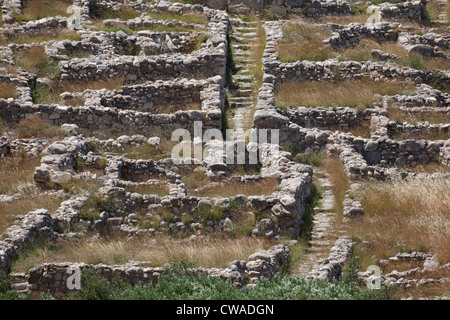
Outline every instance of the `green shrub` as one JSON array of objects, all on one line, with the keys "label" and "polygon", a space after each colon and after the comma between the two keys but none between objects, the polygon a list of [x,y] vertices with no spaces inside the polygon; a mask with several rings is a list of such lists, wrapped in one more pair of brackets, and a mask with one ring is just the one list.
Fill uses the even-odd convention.
[{"label": "green shrub", "polygon": [[318,153],[309,153],[311,154],[300,153],[295,156],[295,160],[300,163],[318,167],[322,167],[324,166],[324,162],[326,158],[326,153],[322,152]]},{"label": "green shrub", "polygon": [[12,285],[13,283],[11,277],[5,274],[4,270],[0,270],[0,300],[27,300],[31,298],[27,295],[21,294],[12,289]]},{"label": "green shrub", "polygon": [[271,280],[264,280],[254,287],[246,287],[237,290],[229,280],[222,280],[216,277],[208,276],[189,270],[189,265],[178,263],[166,268],[165,272],[154,286],[138,284],[134,287],[115,279],[111,282],[99,278],[98,273],[82,271],[82,288],[75,294],[74,298],[90,300],[105,300],[109,299],[128,300],[252,300],[305,300],[309,299],[338,300],[379,300],[392,298],[392,289],[384,285],[380,290],[371,290],[359,286],[355,280],[357,270],[349,269],[350,274],[332,284],[324,279],[307,279],[296,276],[275,277]]},{"label": "green shrub", "polygon": [[306,200],[305,212],[302,218],[303,224],[301,231],[301,237],[307,240],[310,236],[313,227],[314,211],[314,207],[318,206],[319,202],[322,197],[322,190],[314,183],[311,188],[310,194]]},{"label": "green shrub", "polygon": [[91,195],[88,199],[82,206],[79,211],[80,218],[91,221],[99,219],[101,212],[106,211],[111,213],[116,211],[114,203],[114,196],[110,195],[108,197],[104,198],[95,195]]}]

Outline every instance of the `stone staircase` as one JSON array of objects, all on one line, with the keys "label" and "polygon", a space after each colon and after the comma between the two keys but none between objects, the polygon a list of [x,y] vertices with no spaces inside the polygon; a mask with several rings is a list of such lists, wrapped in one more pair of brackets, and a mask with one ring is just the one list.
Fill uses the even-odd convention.
[{"label": "stone staircase", "polygon": [[232,76],[232,85],[228,92],[228,97],[229,107],[233,109],[233,115],[231,121],[233,127],[236,133],[243,133],[245,129],[245,120],[250,117],[253,106],[253,93],[255,89],[255,80],[251,73],[251,69],[256,62],[250,58],[250,51],[254,41],[257,40],[256,27],[256,22],[244,22],[239,19],[232,19],[233,32],[230,37],[234,55],[233,57],[235,62],[236,72]]},{"label": "stone staircase", "polygon": [[447,16],[446,6],[448,2],[448,0],[438,0],[437,2],[438,4],[441,8],[442,9],[440,14],[439,15],[439,21],[437,22],[444,23],[448,23],[450,17]]},{"label": "stone staircase", "polygon": [[328,256],[330,248],[332,247],[340,232],[336,228],[334,222],[336,218],[336,214],[333,210],[335,198],[332,192],[332,186],[325,172],[320,171],[318,181],[323,191],[323,196],[320,203],[320,206],[314,209],[315,212],[313,222],[313,228],[308,250],[302,258],[301,264],[297,272],[301,277],[307,277],[308,273],[312,270],[316,262]]}]

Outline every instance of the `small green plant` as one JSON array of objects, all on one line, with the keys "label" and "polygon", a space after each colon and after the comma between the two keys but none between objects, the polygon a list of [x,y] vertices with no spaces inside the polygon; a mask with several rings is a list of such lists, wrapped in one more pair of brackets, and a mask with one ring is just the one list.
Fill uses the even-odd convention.
[{"label": "small green plant", "polygon": [[393,298],[393,289],[384,285],[378,290],[371,290],[360,286],[356,283],[353,269],[349,270],[349,276],[344,275],[342,280],[331,283],[326,279],[307,279],[289,275],[284,276],[277,276],[270,280],[264,279],[254,287],[245,287],[241,289],[237,289],[230,280],[226,280],[216,277],[206,275],[192,269],[192,265],[182,262],[168,265],[158,280],[154,285],[145,285],[141,283],[132,286],[116,278],[109,281],[103,278],[95,271],[82,271],[81,289],[74,294],[73,299],[94,300],[188,300],[194,300],[310,300],[384,300]]},{"label": "small green plant", "polygon": [[310,194],[306,201],[305,212],[302,218],[303,224],[300,237],[304,239],[309,239],[311,235],[312,227],[313,229],[314,209],[317,205],[318,207],[319,202],[322,197],[322,190],[314,183],[311,188]]},{"label": "small green plant", "polygon": [[168,209],[164,209],[161,215],[161,217],[162,221],[167,222],[167,223],[172,222],[172,221],[174,217],[172,211]]},{"label": "small green plant", "polygon": [[11,277],[6,274],[3,270],[0,270],[0,301],[3,300],[29,300],[30,296],[28,295],[20,294],[14,290],[13,291],[12,286],[13,282]]},{"label": "small green plant", "polygon": [[35,104],[56,104],[60,102],[60,91],[59,87],[57,83],[51,82],[53,83],[45,84],[37,84],[32,91],[32,97]]},{"label": "small green plant", "polygon": [[220,207],[210,208],[211,207],[204,205],[206,206],[200,206],[196,209],[195,214],[200,220],[212,220],[217,221],[221,220],[224,216],[225,210],[224,212],[224,208]]},{"label": "small green plant", "polygon": [[324,152],[321,152],[317,153],[307,153],[309,154],[303,153],[299,153],[295,156],[295,160],[300,163],[318,167],[323,167],[325,162],[326,157],[326,153]]},{"label": "small green plant", "polygon": [[116,208],[114,204],[115,197],[112,195],[110,195],[105,198],[100,197],[95,195],[91,195],[88,199],[82,206],[79,211],[80,218],[91,221],[99,219],[100,213],[104,211],[112,213],[116,212]]}]

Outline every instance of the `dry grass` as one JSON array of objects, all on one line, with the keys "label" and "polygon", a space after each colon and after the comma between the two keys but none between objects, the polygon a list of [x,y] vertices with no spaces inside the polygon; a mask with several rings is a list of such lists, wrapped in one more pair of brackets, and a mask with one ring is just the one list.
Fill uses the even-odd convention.
[{"label": "dry grass", "polygon": [[40,158],[30,157],[6,157],[4,158],[0,158],[0,194],[14,194],[18,192],[20,187],[26,186],[27,183],[32,183],[33,181],[34,168],[40,165]]},{"label": "dry grass", "polygon": [[370,127],[370,124],[366,122],[356,127],[351,127],[353,128],[334,126],[330,127],[329,130],[333,131],[348,132],[352,133],[355,136],[365,138],[370,138],[371,133],[372,131]]},{"label": "dry grass", "polygon": [[333,48],[329,45],[322,42],[331,36],[331,32],[328,28],[304,24],[294,24],[283,28],[283,39],[278,42],[277,47],[279,60],[283,62],[291,62],[300,60],[323,61],[328,59],[334,55]]},{"label": "dry grass", "polygon": [[339,53],[339,59],[342,60],[363,61],[367,61],[372,60],[371,55],[371,50],[375,49],[380,50],[386,53],[394,54],[402,58],[406,58],[408,54],[406,50],[395,42],[382,42],[380,43],[368,38],[361,40],[356,47],[346,49]]},{"label": "dry grass", "polygon": [[162,25],[162,24],[151,26],[146,26],[133,29],[126,27],[121,24],[113,23],[112,26],[105,26],[102,21],[98,21],[94,23],[93,30],[96,31],[114,32],[122,31],[130,35],[134,34],[138,31],[148,30],[154,32],[184,32],[201,31],[205,29],[197,28],[190,28],[181,26],[171,25],[173,26],[167,25]]},{"label": "dry grass", "polygon": [[119,10],[106,9],[101,12],[101,16],[98,18],[103,19],[119,19],[123,21],[130,20],[128,19],[133,19],[140,16],[139,12],[138,12],[133,8],[127,5],[120,5],[118,9]]},{"label": "dry grass", "polygon": [[350,81],[330,82],[309,82],[287,81],[283,83],[279,86],[275,101],[276,106],[282,108],[287,108],[301,106],[328,107],[350,107],[357,108],[361,110],[374,106],[374,94],[384,95],[407,94],[412,94],[415,88],[413,84],[406,84],[395,82],[377,82],[370,80],[348,80]]},{"label": "dry grass", "polygon": [[0,68],[5,69],[6,69],[8,73],[14,75],[18,75],[18,71],[16,66],[5,62],[0,62]]},{"label": "dry grass", "polygon": [[399,58],[396,62],[401,66],[408,67],[420,70],[446,70],[450,69],[450,60],[442,58],[429,59],[425,60],[422,56],[416,53],[409,53],[401,46],[394,42],[378,42],[367,38],[361,40],[357,46],[346,49],[336,54],[337,58],[342,61],[346,60],[357,61],[374,61],[371,56],[371,52],[373,49],[380,50],[386,53],[393,54]]},{"label": "dry grass", "polygon": [[122,264],[131,260],[136,261],[149,261],[152,266],[163,266],[167,263],[183,261],[204,267],[227,267],[232,260],[247,260],[248,256],[262,248],[266,249],[273,245],[270,241],[258,238],[242,237],[234,239],[230,239],[219,237],[210,237],[193,241],[174,240],[166,237],[158,237],[154,241],[141,239],[133,241],[127,239],[97,240],[90,242],[83,242],[79,244],[61,244],[54,247],[45,247],[37,249],[26,257],[16,262],[13,268],[15,272],[26,271],[45,262],[83,262],[95,264],[99,263],[114,264]]},{"label": "dry grass", "polygon": [[329,23],[333,24],[346,25],[350,23],[366,23],[369,16],[370,15],[365,12],[353,15],[326,15],[319,17],[321,18],[314,19],[314,23],[321,24]]},{"label": "dry grass", "polygon": [[358,246],[358,253],[364,264],[374,264],[380,259],[394,255],[398,252],[423,251],[436,254],[440,262],[447,264],[450,260],[450,221],[449,217],[450,211],[450,181],[442,180],[427,180],[423,181],[396,182],[390,183],[367,183],[363,193],[362,202],[365,212],[364,220],[352,222],[348,228],[348,232],[356,239],[367,242]]},{"label": "dry grass", "polygon": [[190,195],[202,197],[216,197],[220,196],[225,197],[229,197],[242,194],[247,196],[264,195],[269,195],[276,191],[279,185],[278,179],[273,178],[266,178],[256,182],[246,183],[247,184],[236,182],[228,182],[212,183],[205,186],[201,188],[194,190],[187,190]]},{"label": "dry grass", "polygon": [[3,232],[7,227],[13,223],[17,215],[24,215],[32,210],[37,209],[41,209],[43,208],[48,210],[52,213],[56,211],[59,207],[62,201],[61,198],[49,195],[44,195],[30,194],[30,195],[22,199],[10,202],[0,202],[0,232]]},{"label": "dry grass", "polygon": [[415,67],[416,69],[429,71],[438,70],[450,70],[450,59],[440,58],[428,59],[426,60],[421,57],[417,55],[410,54],[408,60],[406,61],[406,65],[412,67],[411,64],[414,63],[418,65],[420,67]]},{"label": "dry grass", "polygon": [[23,68],[27,71],[35,74],[39,77],[46,77],[51,79],[55,79],[59,78],[60,70],[58,62],[50,62],[46,54],[44,46],[35,46],[31,48],[17,53],[16,52],[15,59],[16,65]]},{"label": "dry grass", "polygon": [[193,190],[204,186],[208,183],[210,182],[210,178],[201,170],[195,171],[195,170],[188,174],[185,174],[182,176],[182,180],[188,190]]},{"label": "dry grass", "polygon": [[333,195],[335,196],[335,202],[334,209],[339,216],[342,216],[343,212],[343,203],[345,196],[346,191],[350,188],[350,181],[346,173],[344,168],[337,158],[328,158],[325,162],[325,169],[329,176],[329,179],[333,187],[332,188]]},{"label": "dry grass", "polygon": [[407,131],[402,131],[404,132],[400,132],[390,135],[390,138],[398,141],[410,139],[423,140],[446,140],[450,139],[450,133],[449,131],[445,132],[439,132],[427,131],[422,133],[418,133]]},{"label": "dry grass", "polygon": [[161,181],[158,183],[154,183],[150,184],[148,183],[130,186],[125,187],[126,192],[137,193],[144,195],[157,195],[162,197],[168,195],[169,193],[169,188],[167,184]]},{"label": "dry grass", "polygon": [[74,82],[66,81],[60,81],[61,92],[83,92],[86,90],[97,90],[106,89],[111,91],[114,90],[120,90],[124,84],[124,77],[115,76],[107,79],[100,79],[88,81],[78,81]]},{"label": "dry grass", "polygon": [[50,31],[42,31],[38,34],[32,36],[24,35],[18,35],[12,38],[5,38],[0,36],[0,44],[5,46],[11,43],[21,44],[40,43],[53,40],[58,41],[66,40],[77,41],[81,40],[81,35],[75,31],[70,29],[54,29]]},{"label": "dry grass", "polygon": [[429,163],[431,164],[419,165],[413,168],[409,167],[400,167],[402,171],[405,171],[415,173],[450,173],[450,167],[442,165],[435,163]]},{"label": "dry grass", "polygon": [[148,12],[149,16],[155,19],[160,20],[176,20],[187,23],[195,24],[208,25],[209,21],[208,17],[200,13],[190,12],[183,13],[182,15],[168,12],[161,13],[157,12]]},{"label": "dry grass", "polygon": [[401,122],[406,122],[414,124],[414,123],[427,121],[431,124],[450,123],[450,115],[439,112],[415,112],[409,113],[411,112],[404,111],[399,108],[389,107],[388,110],[389,119],[394,121]]},{"label": "dry grass", "polygon": [[42,120],[39,116],[34,114],[28,118],[20,121],[15,131],[16,135],[20,138],[46,138],[50,139],[57,138],[62,138],[66,136],[66,133],[60,129],[60,127],[53,126],[45,123]]},{"label": "dry grass", "polygon": [[[104,185],[104,180],[98,179],[99,178],[91,179],[81,178],[77,179],[73,178],[68,181],[60,183],[61,189],[68,193],[72,195],[82,195],[88,193],[91,195],[93,194],[97,194],[98,190]],[[97,176],[104,175],[100,171]],[[96,170],[90,170],[91,172]]]},{"label": "dry grass", "polygon": [[4,99],[13,98],[17,98],[17,92],[15,86],[11,83],[6,82],[2,82],[1,84],[0,82],[0,98]]},{"label": "dry grass", "polygon": [[18,16],[17,19],[19,21],[29,21],[38,20],[46,17],[63,16],[71,16],[67,12],[67,8],[73,3],[69,0],[28,0],[26,6],[23,10],[22,15]]},{"label": "dry grass", "polygon": [[0,194],[12,195],[19,194],[22,199],[9,202],[0,202],[0,232],[3,231],[15,220],[15,216],[22,214],[26,214],[33,209],[44,208],[53,212],[58,208],[62,200],[58,197],[46,195],[38,195],[33,188],[33,176],[35,168],[40,165],[40,158],[32,157],[10,157],[6,158],[0,158]]},{"label": "dry grass", "polygon": [[[426,5],[425,10],[426,8],[426,14],[428,18],[430,21],[434,21],[439,20],[439,16],[442,12],[442,8],[437,0],[430,0]],[[449,13],[448,15],[449,7],[447,3],[447,21],[449,18]]]},{"label": "dry grass", "polygon": [[357,127],[347,129],[349,130],[347,131],[351,133],[355,136],[365,138],[370,138],[372,130],[371,129],[368,123],[367,124],[361,125]]}]

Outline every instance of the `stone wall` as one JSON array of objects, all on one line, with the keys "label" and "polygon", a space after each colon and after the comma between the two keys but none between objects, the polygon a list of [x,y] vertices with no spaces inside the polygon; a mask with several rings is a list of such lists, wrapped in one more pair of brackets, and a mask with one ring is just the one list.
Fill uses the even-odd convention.
[{"label": "stone wall", "polygon": [[202,121],[204,130],[221,128],[221,114],[220,110],[209,112],[200,110],[182,111],[178,111],[173,114],[154,114],[147,112],[142,112],[131,110],[122,110],[92,106],[76,107],[56,105],[24,105],[13,102],[11,103],[0,103],[0,117],[8,121],[12,121],[17,122],[29,115],[36,114],[42,118],[45,122],[57,125],[68,123],[75,124],[84,129],[93,130],[102,130],[122,132],[131,134],[136,133],[162,137],[170,139],[173,131],[179,128],[185,128],[192,133],[193,131],[194,121]]},{"label": "stone wall", "polygon": [[326,279],[332,281],[339,278],[347,261],[350,259],[352,252],[353,246],[353,242],[349,238],[345,237],[340,237],[335,243],[333,247],[331,248],[329,256],[326,258],[317,262],[312,271],[308,274],[308,278],[313,278]]},{"label": "stone wall", "polygon": [[339,107],[335,109],[327,108],[320,108],[298,107],[299,108],[281,109],[277,110],[281,115],[286,116],[292,122],[302,127],[331,128],[339,128],[343,129],[348,128],[354,128],[364,124],[370,123],[370,121],[372,114],[378,114],[378,110],[367,109],[362,112],[357,112],[355,109],[346,107]]},{"label": "stone wall", "polygon": [[[221,159],[205,159],[203,164],[198,161],[191,165],[191,159],[187,157],[183,170],[184,175],[195,169],[205,170],[207,175],[221,177],[213,180],[225,183],[239,183],[243,186],[269,178],[273,178],[279,181],[279,187],[269,195],[251,196],[237,195],[233,197],[198,197],[188,196],[186,188],[179,173],[183,165],[172,166],[176,163],[184,164],[184,159],[164,159],[156,162],[152,160],[132,160],[122,157],[100,157],[88,151],[93,145],[102,143],[73,136],[52,144],[44,151],[40,166],[35,169],[34,179],[37,185],[45,188],[50,186],[54,188],[76,176],[77,163],[81,160],[87,167],[95,168],[101,159],[106,162],[105,175],[101,178],[106,180],[106,186],[98,192],[103,198],[114,197],[115,210],[104,215],[98,220],[84,222],[85,226],[100,233],[106,233],[113,229],[132,235],[140,232],[137,226],[136,211],[143,213],[147,219],[152,219],[153,215],[161,216],[165,212],[170,212],[174,215],[169,223],[162,224],[164,228],[188,230],[193,233],[214,231],[233,232],[232,222],[226,215],[218,221],[198,219],[187,225],[182,222],[184,214],[195,216],[195,211],[204,205],[211,210],[215,208],[225,208],[231,201],[235,201],[245,212],[259,212],[255,225],[254,233],[263,235],[270,238],[284,235],[295,239],[300,232],[304,212],[312,181],[312,168],[292,161],[290,153],[278,151],[278,146],[264,145],[260,146],[260,175],[245,176],[238,179],[233,177],[223,178],[229,168]],[[126,191],[123,187],[149,183],[151,179],[159,180],[169,188],[169,196],[145,195]],[[132,138],[124,136],[117,139],[125,145],[137,140],[137,136]],[[144,233],[154,234],[154,230],[148,230]],[[146,138],[142,137],[139,143],[145,143]]]},{"label": "stone wall", "polygon": [[[180,79],[180,81],[173,82],[169,81],[159,81],[148,84],[132,86],[125,86],[120,90],[109,91],[104,95],[100,93],[100,101],[103,106],[121,109],[131,109],[150,112],[154,109],[159,109],[161,113],[173,113],[180,109],[187,110],[189,106],[193,109],[200,109],[202,100],[210,97],[205,94],[201,94],[203,90],[207,85],[206,81],[198,81],[194,80]],[[217,84],[219,92],[220,94],[220,88]]]},{"label": "stone wall", "polygon": [[[67,288],[67,280],[74,272],[75,268],[82,272],[86,270],[92,270],[98,272],[100,276],[105,278],[111,281],[115,277],[117,277],[126,283],[133,285],[140,283],[144,285],[154,285],[166,274],[166,270],[161,267],[146,267],[147,262],[136,262],[124,265],[108,265],[102,264],[94,265],[90,265],[83,263],[48,263],[31,269],[26,275],[22,274],[13,274],[16,283],[14,287],[22,292],[41,293],[50,292],[55,298],[62,298],[68,295],[74,291]],[[290,251],[288,246],[278,245],[266,250],[261,250],[249,256],[247,263],[241,260],[236,260],[230,263],[230,267],[226,268],[198,268],[185,270],[189,273],[195,274],[208,275],[222,279],[230,279],[232,283],[238,287],[249,284],[255,284],[262,278],[270,279],[276,274],[283,271],[287,267]]]},{"label": "stone wall", "polygon": [[384,23],[370,24],[352,23],[348,25],[343,25],[333,24],[329,25],[334,32],[336,33],[328,39],[328,43],[335,48],[351,47],[357,45],[361,39],[368,38],[377,41],[397,41],[399,34],[397,28],[401,25],[397,23]]},{"label": "stone wall", "polygon": [[225,10],[236,13],[263,12],[265,9],[283,15],[290,13],[298,13],[310,17],[314,17],[322,15],[328,15],[351,14],[352,12],[348,2],[339,0],[335,1],[321,0],[283,0],[279,1],[263,0],[194,0],[194,2],[211,7],[211,8]]},{"label": "stone wall", "polygon": [[408,1],[397,3],[381,3],[380,6],[381,17],[385,19],[396,20],[411,20],[420,22],[424,18],[425,12],[425,7],[429,0],[415,0],[413,1]]}]

